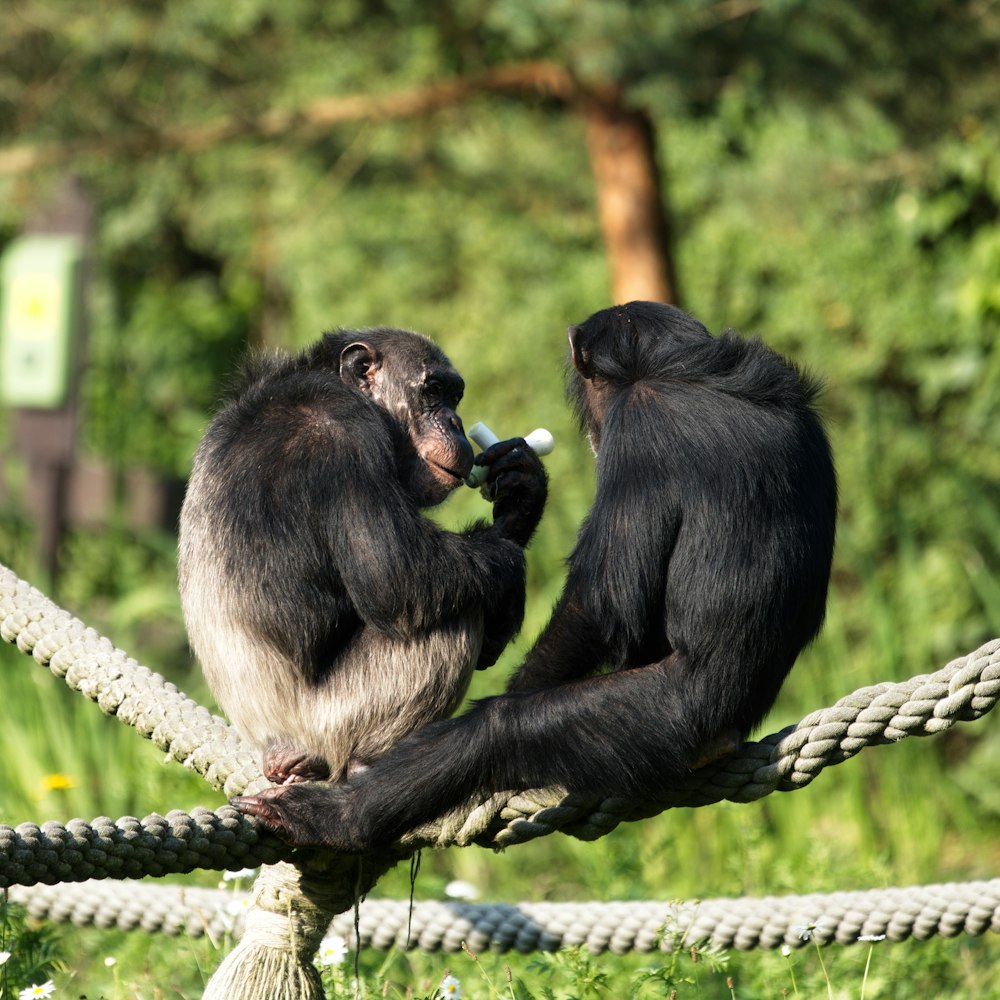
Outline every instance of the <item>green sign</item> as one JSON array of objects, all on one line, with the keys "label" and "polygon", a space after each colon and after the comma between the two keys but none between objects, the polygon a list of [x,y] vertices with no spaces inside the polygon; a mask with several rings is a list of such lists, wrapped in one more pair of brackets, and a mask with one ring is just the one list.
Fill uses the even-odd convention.
[{"label": "green sign", "polygon": [[83,249],[81,238],[69,235],[25,235],[9,245],[0,262],[0,397],[9,407],[56,408],[66,401],[71,371],[74,319]]}]

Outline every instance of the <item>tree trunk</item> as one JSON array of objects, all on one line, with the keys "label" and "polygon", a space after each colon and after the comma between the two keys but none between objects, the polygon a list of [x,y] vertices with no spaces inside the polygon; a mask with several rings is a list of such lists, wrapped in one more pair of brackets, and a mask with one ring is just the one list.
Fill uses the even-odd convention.
[{"label": "tree trunk", "polygon": [[611,270],[612,297],[615,305],[637,299],[677,303],[677,289],[671,253],[668,227],[655,153],[653,126],[645,112],[625,108],[616,98],[587,105],[584,109],[590,158],[596,184],[600,222]]}]

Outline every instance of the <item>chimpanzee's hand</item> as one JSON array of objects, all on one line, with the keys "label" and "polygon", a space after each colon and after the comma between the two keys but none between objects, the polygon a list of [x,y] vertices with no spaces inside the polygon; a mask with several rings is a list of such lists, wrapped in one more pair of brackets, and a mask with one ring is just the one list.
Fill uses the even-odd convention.
[{"label": "chimpanzee's hand", "polygon": [[243,796],[231,798],[231,804],[245,814],[256,817],[266,829],[296,847],[325,847],[348,853],[361,852],[367,845],[366,839],[360,835],[351,822],[353,792],[348,786],[316,783],[296,783],[267,788],[252,796]]},{"label": "chimpanzee's hand", "polygon": [[496,443],[477,456],[474,464],[487,466],[488,470],[483,489],[484,495],[493,502],[493,522],[500,534],[523,547],[527,545],[541,517],[547,497],[547,476],[538,456],[525,442],[523,438],[514,438]]}]

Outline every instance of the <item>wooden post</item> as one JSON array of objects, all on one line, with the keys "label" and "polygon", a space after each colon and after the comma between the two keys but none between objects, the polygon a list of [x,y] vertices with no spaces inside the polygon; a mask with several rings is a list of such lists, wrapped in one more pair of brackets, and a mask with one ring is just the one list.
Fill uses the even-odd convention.
[{"label": "wooden post", "polygon": [[24,229],[24,236],[71,236],[79,239],[83,252],[67,292],[72,296],[68,304],[71,327],[67,349],[69,356],[64,389],[50,404],[26,405],[13,404],[12,438],[15,449],[25,456],[29,469],[28,506],[36,515],[38,556],[53,585],[58,577],[60,545],[64,531],[68,477],[75,457],[80,410],[79,385],[87,332],[86,302],[86,280],[91,265],[94,219],[92,202],[75,179],[66,179],[52,202],[28,221]]}]

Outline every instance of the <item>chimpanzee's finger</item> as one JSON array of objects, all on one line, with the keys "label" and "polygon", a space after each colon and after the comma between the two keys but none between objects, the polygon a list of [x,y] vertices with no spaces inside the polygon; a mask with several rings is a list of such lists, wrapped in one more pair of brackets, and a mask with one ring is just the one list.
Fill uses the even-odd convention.
[{"label": "chimpanzee's finger", "polygon": [[476,456],[474,464],[479,465],[492,465],[501,458],[513,452],[523,453],[528,448],[522,436],[498,442],[486,449]]}]

